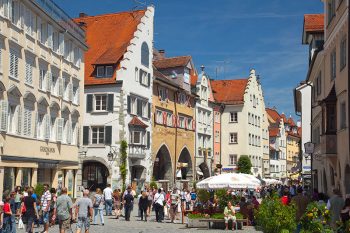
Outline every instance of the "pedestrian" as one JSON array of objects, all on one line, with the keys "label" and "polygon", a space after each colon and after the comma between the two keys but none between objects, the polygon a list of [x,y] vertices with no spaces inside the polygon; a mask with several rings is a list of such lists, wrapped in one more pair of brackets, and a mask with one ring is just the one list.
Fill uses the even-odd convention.
[{"label": "pedestrian", "polygon": [[50,185],[46,184],[44,186],[44,192],[42,196],[41,197],[41,206],[43,222],[44,226],[44,231],[42,232],[48,233],[50,217],[50,210],[51,198],[51,194],[49,190],[49,186]]},{"label": "pedestrian", "polygon": [[336,222],[339,221],[340,221],[340,214],[345,204],[340,192],[338,189],[334,189],[333,192],[333,196],[329,199],[327,203],[327,207],[329,210],[331,214],[331,225],[335,230],[336,226]]},{"label": "pedestrian", "polygon": [[191,195],[189,191],[187,189],[186,194],[186,210],[190,210],[191,199]]},{"label": "pedestrian", "polygon": [[147,215],[149,218],[150,214],[152,208],[153,200],[153,194],[152,189],[148,188],[147,190],[148,204]]},{"label": "pedestrian", "polygon": [[4,216],[3,208],[4,206],[4,202],[2,201],[0,201],[0,233],[1,233],[5,232],[3,230],[3,226],[4,220],[3,222]]},{"label": "pedestrian", "polygon": [[28,195],[28,190],[29,188],[30,187],[26,186],[25,185],[23,193],[23,197],[29,196]]},{"label": "pedestrian", "polygon": [[11,198],[12,197],[8,196],[5,198],[5,202],[3,208],[3,232],[6,233],[11,233],[12,231],[12,219],[13,213],[11,209],[11,205],[10,202]]},{"label": "pedestrian", "polygon": [[281,201],[283,205],[288,205],[290,201],[288,194],[289,196],[289,190],[290,189],[286,188],[284,189],[283,190],[283,196],[281,197]]},{"label": "pedestrian", "polygon": [[154,206],[156,217],[156,221],[158,222],[162,222],[162,219],[164,207],[163,202],[164,204],[164,195],[161,194],[161,189],[158,189],[158,192],[155,194],[154,199]]},{"label": "pedestrian", "polygon": [[304,195],[303,194],[303,190],[301,186],[299,186],[297,190],[297,195],[292,198],[291,202],[295,204],[296,208],[296,219],[297,223],[298,223],[296,232],[298,233],[301,231],[301,227],[300,220],[304,213],[305,213],[307,206],[308,205],[310,201],[308,197]]},{"label": "pedestrian", "polygon": [[72,211],[72,209],[73,205],[72,200],[67,194],[67,189],[68,188],[64,187],[61,190],[61,194],[57,199],[55,203],[54,210],[54,214],[55,220],[57,216],[57,218],[59,223],[59,227],[60,233],[65,233],[66,231],[71,229]]},{"label": "pedestrian", "polygon": [[112,207],[113,203],[112,199],[113,191],[111,188],[111,184],[107,184],[107,187],[103,190],[103,194],[104,198],[106,212],[106,216],[111,216],[112,214]]},{"label": "pedestrian", "polygon": [[57,198],[56,190],[55,188],[51,188],[50,191],[51,195],[50,210],[50,227],[55,225],[56,220],[56,216],[54,214],[55,202],[56,204]]},{"label": "pedestrian", "polygon": [[34,222],[36,218],[39,218],[35,199],[32,197],[33,191],[33,190],[34,189],[30,188],[26,190],[28,195],[23,198],[23,201],[21,205],[21,211],[20,216],[25,224],[25,232],[28,233],[33,233],[34,231]]},{"label": "pedestrian", "polygon": [[75,217],[77,218],[77,223],[76,225],[77,229],[76,233],[81,233],[81,232],[83,228],[85,229],[85,233],[89,233],[90,223],[91,220],[92,222],[93,209],[93,205],[91,199],[87,196],[89,196],[89,191],[90,190],[86,189],[83,192],[83,197],[79,199],[76,203]]},{"label": "pedestrian", "polygon": [[[236,224],[236,220],[235,211],[233,207],[231,202],[229,201],[227,204],[227,205],[224,210],[224,216],[225,226],[225,230],[228,230],[228,221],[232,220],[232,230],[234,231]],[[242,198],[244,198],[243,196]]]},{"label": "pedestrian", "polygon": [[193,188],[191,192],[190,191],[191,201],[191,208],[190,208],[192,211],[195,205],[195,203],[197,199],[197,194],[195,189]]},{"label": "pedestrian", "polygon": [[148,200],[147,193],[146,191],[142,191],[141,197],[139,199],[139,207],[140,211],[141,221],[143,221],[143,215],[145,218],[145,223],[147,220],[147,216]]},{"label": "pedestrian", "polygon": [[347,221],[349,221],[350,219],[350,198],[346,198],[344,207],[341,212],[341,219],[344,225]]},{"label": "pedestrian", "polygon": [[132,209],[134,198],[134,197],[131,193],[131,186],[129,186],[126,191],[128,192],[124,195],[123,199],[125,212],[125,219],[126,221],[130,221],[130,214]]},{"label": "pedestrian", "polygon": [[9,232],[13,233],[16,233],[16,216],[17,212],[16,209],[15,196],[16,192],[11,192],[10,197],[10,208],[12,213],[11,218],[11,231]]},{"label": "pedestrian", "polygon": [[171,201],[169,212],[170,216],[171,223],[174,223],[174,219],[175,220],[178,207],[180,204],[180,197],[177,191],[177,189],[178,188],[174,187],[170,197]]},{"label": "pedestrian", "polygon": [[113,195],[114,207],[116,219],[118,219],[120,215],[121,209],[121,194],[120,189],[116,189],[113,191]]},{"label": "pedestrian", "polygon": [[103,197],[102,192],[100,188],[97,188],[96,190],[96,194],[94,196],[93,203],[94,213],[94,217],[93,222],[95,226],[97,223],[96,219],[98,214],[100,217],[100,221],[103,227],[104,225],[103,207]]},{"label": "pedestrian", "polygon": [[14,198],[15,204],[15,213],[19,215],[20,213],[21,202],[22,198],[21,187],[19,186],[17,186],[15,190],[15,194]]}]

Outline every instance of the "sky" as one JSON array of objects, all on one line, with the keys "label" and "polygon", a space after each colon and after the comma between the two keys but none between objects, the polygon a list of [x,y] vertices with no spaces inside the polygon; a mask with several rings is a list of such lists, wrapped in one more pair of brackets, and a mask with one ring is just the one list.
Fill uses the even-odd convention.
[{"label": "sky", "polygon": [[323,13],[323,3],[319,0],[154,0],[150,1],[140,0],[53,0],[72,17],[77,17],[82,12],[92,15],[133,10],[142,8],[146,5],[154,4],[155,8],[154,46],[158,49],[164,49],[167,57],[186,55],[191,55],[198,70],[201,65],[205,65],[205,72],[215,79],[231,79],[248,77],[250,69],[254,68],[259,76],[262,84],[265,100],[265,106],[270,107],[276,107],[279,112],[295,117],[294,108],[293,90],[306,76],[308,64],[308,45],[301,45],[303,24],[303,15],[309,13]]}]

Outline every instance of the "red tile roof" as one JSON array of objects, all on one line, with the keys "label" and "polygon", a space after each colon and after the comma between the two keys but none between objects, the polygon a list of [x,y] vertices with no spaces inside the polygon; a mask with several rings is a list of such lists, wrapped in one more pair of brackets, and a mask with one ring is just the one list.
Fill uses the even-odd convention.
[{"label": "red tile roof", "polygon": [[238,79],[234,80],[213,80],[211,81],[211,85],[215,101],[226,104],[240,104],[244,103],[244,95],[245,91],[248,81],[248,79]]},{"label": "red tile roof", "polygon": [[198,76],[193,69],[191,72],[191,86],[194,86],[195,87],[198,80]]},{"label": "red tile roof", "polygon": [[323,32],[324,30],[324,14],[305,14],[304,17],[304,31],[307,32]]},{"label": "red tile roof", "polygon": [[137,29],[137,27],[145,13],[145,10],[139,10],[137,11],[127,12],[107,14],[95,16],[87,16],[74,19],[76,23],[84,23],[83,27],[86,32],[86,42],[89,48],[84,54],[85,64],[85,85],[108,84],[112,84],[116,82],[116,76],[115,72],[112,78],[94,78],[94,64],[114,64],[116,68],[126,51],[131,39],[134,37],[134,33]]},{"label": "red tile roof", "polygon": [[284,113],[283,113],[280,115],[283,120],[284,123],[287,123],[287,119]]},{"label": "red tile roof", "polygon": [[291,126],[295,126],[296,125],[294,121],[290,116],[289,119],[288,118],[287,123]]},{"label": "red tile roof", "polygon": [[279,133],[279,128],[269,128],[269,136],[272,137],[277,137]]},{"label": "red tile roof", "polygon": [[138,118],[137,118],[135,115],[129,123],[129,125],[143,127],[141,128],[145,128],[149,127]]},{"label": "red tile roof", "polygon": [[153,61],[154,66],[158,69],[162,69],[178,67],[186,66],[190,61],[191,60],[191,56],[178,56],[180,57],[175,57],[165,58]]},{"label": "red tile roof", "polygon": [[274,109],[268,108],[266,108],[266,111],[267,113],[274,121],[279,122],[281,118],[281,117],[278,112]]}]

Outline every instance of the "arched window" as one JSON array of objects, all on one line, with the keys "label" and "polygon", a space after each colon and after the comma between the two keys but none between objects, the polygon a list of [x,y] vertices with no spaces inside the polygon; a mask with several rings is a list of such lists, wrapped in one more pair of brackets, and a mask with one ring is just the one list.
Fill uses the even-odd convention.
[{"label": "arched window", "polygon": [[141,64],[147,67],[149,67],[149,50],[148,46],[146,42],[144,42],[142,43],[141,52]]}]

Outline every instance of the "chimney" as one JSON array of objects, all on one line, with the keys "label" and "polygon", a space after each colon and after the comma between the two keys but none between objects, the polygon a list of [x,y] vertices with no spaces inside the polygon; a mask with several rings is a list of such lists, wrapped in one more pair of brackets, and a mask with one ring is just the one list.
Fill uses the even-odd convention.
[{"label": "chimney", "polygon": [[86,13],[82,12],[80,13],[79,14],[79,18],[87,17],[88,15]]},{"label": "chimney", "polygon": [[204,65],[200,65],[202,66],[200,67],[202,72],[204,72],[205,66]]},{"label": "chimney", "polygon": [[165,58],[165,50],[163,49],[159,49],[161,50],[158,50],[160,58]]}]

